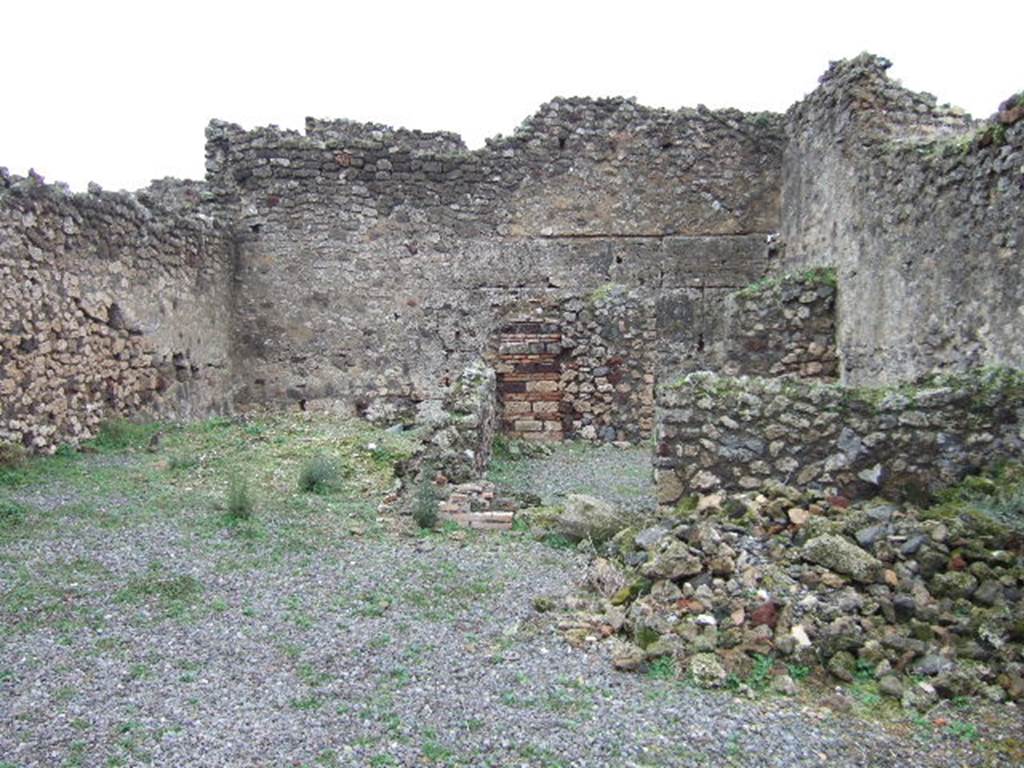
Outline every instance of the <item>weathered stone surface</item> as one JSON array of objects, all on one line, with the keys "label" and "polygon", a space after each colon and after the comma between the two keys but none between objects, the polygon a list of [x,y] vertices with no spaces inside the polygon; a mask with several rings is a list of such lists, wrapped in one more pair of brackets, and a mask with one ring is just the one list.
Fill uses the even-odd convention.
[{"label": "weathered stone surface", "polygon": [[616,533],[629,525],[630,521],[625,515],[610,504],[594,497],[580,494],[571,494],[566,498],[564,509],[555,521],[556,530],[572,540],[590,539],[596,542],[603,542],[613,537]]},{"label": "weathered stone surface", "polygon": [[689,671],[695,683],[702,687],[709,688],[719,687],[724,683],[728,675],[726,671],[714,653],[701,653],[693,656],[689,663]]},{"label": "weathered stone surface", "polygon": [[1024,190],[1019,182],[1019,160],[1024,142],[1024,124],[977,126],[966,114],[936,102],[931,95],[911,92],[886,76],[889,61],[865,53],[849,61],[834,62],[817,89],[787,112],[788,143],[785,151],[782,237],[787,245],[777,267],[783,272],[827,264],[836,268],[841,286],[837,302],[838,344],[846,381],[858,387],[917,378],[934,370],[963,370],[984,364],[1020,365],[1024,354],[1019,309],[1024,303],[1024,268],[1020,211],[1024,208]]},{"label": "weathered stone surface", "polygon": [[805,559],[863,583],[873,582],[880,572],[882,565],[878,560],[841,536],[826,534],[807,541],[800,552]]},{"label": "weathered stone surface", "polygon": [[[658,388],[658,485],[682,485],[684,494],[701,492],[708,484],[730,491],[750,489],[770,480],[826,489],[837,499],[863,499],[882,493],[891,498],[907,498],[921,503],[933,492],[962,478],[967,472],[1024,452],[1024,437],[1015,414],[1024,413],[1024,373],[1011,369],[981,369],[961,374],[938,376],[907,386],[864,391],[838,385],[752,377],[728,377],[706,372],[692,373]],[[869,514],[856,532],[867,543],[879,538],[886,523],[883,515],[876,519]],[[882,486],[862,480],[858,470],[878,464],[884,468]],[[909,549],[920,547],[930,538],[923,533],[899,545]],[[941,430],[908,422],[919,422],[941,426]],[[855,435],[871,436],[869,441],[854,439]],[[805,520],[797,511],[795,520]]]},{"label": "weathered stone surface", "polygon": [[232,335],[233,243],[230,227],[212,223],[196,211],[200,185],[166,180],[133,195],[92,190],[87,194],[69,194],[59,186],[45,186],[37,175],[23,180],[0,169],[0,442],[13,442],[43,453],[93,436],[103,419],[138,415],[188,418],[232,409]]},{"label": "weathered stone surface", "polygon": [[693,554],[686,545],[678,541],[674,541],[663,550],[655,555],[652,560],[645,564],[642,569],[643,574],[648,578],[674,580],[700,573],[703,567],[701,558]]}]

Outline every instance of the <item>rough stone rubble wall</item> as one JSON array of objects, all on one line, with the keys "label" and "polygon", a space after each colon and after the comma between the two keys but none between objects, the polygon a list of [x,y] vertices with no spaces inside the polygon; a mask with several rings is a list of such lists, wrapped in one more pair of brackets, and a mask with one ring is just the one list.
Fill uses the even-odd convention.
[{"label": "rough stone rubble wall", "polygon": [[782,234],[786,249],[776,268],[787,271],[825,265],[836,267],[838,275],[839,348],[844,380],[854,385],[871,385],[911,379],[934,370],[955,371],[982,365],[1024,365],[1024,315],[1024,260],[1020,259],[1024,236],[1024,110],[1008,108],[992,123],[977,124],[955,109],[936,106],[934,98],[906,90],[885,76],[888,61],[867,54],[832,66],[813,93],[788,111],[784,169]]},{"label": "rough stone rubble wall", "polygon": [[780,376],[832,380],[838,376],[835,305],[837,290],[833,271],[825,269],[813,269],[800,274],[767,278],[729,296],[724,306],[726,322],[723,342],[717,354],[715,369],[729,375]]},{"label": "rough stone rubble wall", "polygon": [[[91,436],[102,419],[138,414],[189,417],[230,408],[231,357],[230,352],[232,247],[224,232],[192,214],[143,205],[133,196],[98,192],[72,196],[58,187],[43,185],[38,177],[20,178],[0,173],[0,442],[14,442],[42,452]],[[172,195],[169,183],[154,193]],[[185,187],[177,189],[179,200],[187,198]]]},{"label": "rough stone rubble wall", "polygon": [[659,353],[654,364],[672,372],[700,368],[723,323],[720,307],[727,294],[762,277],[767,269],[767,235],[777,230],[782,143],[779,116],[687,110],[672,112],[643,108],[625,99],[556,100],[527,121],[514,135],[466,152],[450,134],[426,134],[344,122],[310,121],[305,135],[270,128],[250,131],[215,121],[208,130],[208,183],[221,209],[233,212],[243,237],[240,248],[235,334],[238,342],[240,401],[275,403],[326,398],[351,401],[371,412],[381,400],[416,402],[431,396],[492,343],[506,323],[527,317],[534,306],[556,307],[611,282],[640,291],[654,306]]},{"label": "rough stone rubble wall", "polygon": [[861,390],[834,385],[786,379],[720,377],[710,373],[695,373],[659,389],[656,471],[659,502],[670,506],[687,494],[756,489],[769,480],[828,490],[852,498],[870,497],[880,493],[892,497],[924,495],[1008,456],[1020,456],[1024,446],[1024,376],[1007,368],[938,377],[914,387]]},{"label": "rough stone rubble wall", "polygon": [[[960,370],[982,363],[1021,364],[1021,279],[1022,109],[1012,109],[988,128],[885,79],[885,61],[866,55],[830,68],[818,90],[782,117],[731,111],[647,109],[625,99],[558,99],[544,106],[512,135],[468,152],[457,136],[310,118],[304,135],[271,127],[248,131],[216,120],[208,127],[207,182],[162,181],[132,197],[102,194],[72,196],[3,175],[0,266],[4,271],[0,439],[16,439],[42,449],[87,435],[104,415],[141,412],[194,416],[238,404],[340,401],[371,417],[401,418],[442,397],[509,324],[542,308],[557,320],[564,346],[559,364],[558,413],[563,434],[636,441],[650,428],[652,383],[697,370],[831,379],[838,369],[851,384],[893,381],[934,369]],[[835,267],[839,289],[776,277],[823,266]],[[784,247],[779,257],[773,233],[782,226]]]},{"label": "rough stone rubble wall", "polygon": [[608,285],[581,299],[574,299],[562,305],[566,328],[564,343],[569,352],[561,382],[570,434],[588,440],[621,441],[639,444],[649,438],[654,429],[654,386],[658,364],[657,352],[658,340],[654,298],[636,290],[630,291],[620,286]]}]

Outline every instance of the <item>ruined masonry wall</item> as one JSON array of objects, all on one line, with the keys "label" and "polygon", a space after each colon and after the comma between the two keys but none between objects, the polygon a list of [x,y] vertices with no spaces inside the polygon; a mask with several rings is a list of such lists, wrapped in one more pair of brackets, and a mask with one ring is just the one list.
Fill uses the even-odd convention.
[{"label": "ruined masonry wall", "polygon": [[670,506],[687,494],[755,489],[769,480],[834,491],[852,499],[881,495],[916,499],[1008,456],[1019,456],[1024,448],[1024,375],[1004,368],[938,377],[917,387],[862,390],[792,379],[734,378],[699,372],[659,388],[656,470],[659,502]]},{"label": "ruined masonry wall", "polygon": [[992,122],[976,123],[957,110],[936,105],[933,97],[908,91],[886,77],[887,60],[865,55],[832,65],[817,90],[789,110],[784,164],[782,233],[785,253],[775,266],[782,272],[817,266],[835,266],[840,288],[837,308],[839,347],[843,379],[854,385],[873,385],[911,379],[935,370],[958,371],[981,365],[1024,365],[1021,307],[1024,303],[1024,108],[1007,103]]},{"label": "ruined masonry wall", "polygon": [[232,246],[226,233],[194,216],[144,206],[132,196],[98,192],[72,196],[35,178],[23,179],[0,173],[0,442],[13,442],[44,451],[91,436],[100,422],[115,415],[196,416],[230,408],[230,354]]},{"label": "ruined masonry wall", "polygon": [[796,274],[768,278],[730,295],[724,307],[726,325],[720,359],[714,369],[728,375],[775,376],[792,376],[808,379],[834,380],[838,373],[835,303],[837,291],[834,272],[826,269],[815,269]]},{"label": "ruined masonry wall", "polygon": [[427,399],[491,344],[507,322],[528,317],[535,306],[556,307],[613,281],[657,298],[658,365],[676,372],[702,366],[701,348],[719,333],[723,296],[762,277],[767,269],[767,235],[778,229],[782,139],[780,116],[725,111],[648,109],[625,99],[559,99],[546,105],[511,136],[467,152],[451,134],[429,134],[340,121],[309,121],[306,135],[269,128],[250,131],[215,121],[208,129],[207,164],[210,193],[240,234],[235,337],[239,348],[239,402],[278,403],[325,398],[354,402],[360,411],[376,411],[378,403]]},{"label": "ruined masonry wall", "polygon": [[564,343],[568,354],[561,381],[569,429],[574,436],[591,441],[622,441],[638,444],[648,440],[654,429],[654,383],[659,366],[657,352],[658,338],[654,299],[649,295],[617,285],[606,285],[584,298],[571,300],[562,306],[566,327]]}]

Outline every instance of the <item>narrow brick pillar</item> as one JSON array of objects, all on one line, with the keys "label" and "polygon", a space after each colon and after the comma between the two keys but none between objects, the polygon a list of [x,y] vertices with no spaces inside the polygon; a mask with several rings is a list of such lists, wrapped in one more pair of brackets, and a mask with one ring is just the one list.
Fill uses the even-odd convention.
[{"label": "narrow brick pillar", "polygon": [[514,438],[536,441],[560,442],[564,436],[562,409],[561,374],[562,335],[559,324],[545,321],[519,321],[508,324],[500,333],[497,362],[495,367],[502,412],[502,431]]}]

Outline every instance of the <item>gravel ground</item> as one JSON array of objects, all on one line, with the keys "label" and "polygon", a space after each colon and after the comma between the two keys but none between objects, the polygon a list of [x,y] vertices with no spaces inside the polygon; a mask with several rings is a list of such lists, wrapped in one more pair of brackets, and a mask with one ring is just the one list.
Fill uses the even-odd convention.
[{"label": "gravel ground", "polygon": [[[532,595],[565,593],[584,572],[585,558],[514,534],[413,536],[370,525],[341,526],[359,534],[323,538],[270,524],[258,535],[239,535],[203,522],[203,516],[182,509],[179,519],[144,516],[130,525],[70,512],[50,525],[0,545],[0,619],[0,767],[41,766],[672,766],[942,766],[991,764],[980,745],[937,732],[926,735],[783,699],[741,700],[725,692],[706,692],[679,682],[614,672],[603,647],[581,652],[565,645],[548,617],[531,609]],[[557,453],[537,487],[560,494],[585,477],[615,485],[605,474],[633,454],[611,448],[593,468],[572,470],[572,461]]]},{"label": "gravel ground", "polygon": [[491,479],[510,490],[535,494],[545,504],[559,504],[568,493],[583,493],[599,497],[624,509],[635,511],[647,511],[655,509],[655,502],[650,450],[646,447],[619,448],[609,444],[563,443],[553,447],[551,456],[493,461],[490,473]]}]

